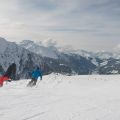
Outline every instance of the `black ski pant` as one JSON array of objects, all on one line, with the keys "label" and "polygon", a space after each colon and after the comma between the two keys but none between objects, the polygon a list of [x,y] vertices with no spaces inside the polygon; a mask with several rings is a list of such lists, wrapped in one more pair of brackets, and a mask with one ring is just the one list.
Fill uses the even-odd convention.
[{"label": "black ski pant", "polygon": [[35,86],[36,85],[37,79],[34,78],[33,77],[29,83],[29,86]]}]

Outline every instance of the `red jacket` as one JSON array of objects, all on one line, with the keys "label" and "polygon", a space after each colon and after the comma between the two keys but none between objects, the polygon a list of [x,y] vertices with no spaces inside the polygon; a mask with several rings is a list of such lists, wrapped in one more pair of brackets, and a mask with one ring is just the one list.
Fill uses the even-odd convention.
[{"label": "red jacket", "polygon": [[0,79],[0,87],[4,86],[3,85],[3,82],[8,80],[10,79],[6,76],[1,76]]}]

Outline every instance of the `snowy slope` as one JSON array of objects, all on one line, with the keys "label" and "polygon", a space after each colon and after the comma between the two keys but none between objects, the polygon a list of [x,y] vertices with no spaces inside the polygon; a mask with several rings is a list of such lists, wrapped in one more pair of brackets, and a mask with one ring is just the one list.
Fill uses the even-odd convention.
[{"label": "snowy slope", "polygon": [[112,52],[114,53],[110,52],[97,52],[96,51],[95,56],[101,59],[110,59],[108,58],[120,59],[120,53],[118,52]]},{"label": "snowy slope", "polygon": [[16,63],[17,67],[17,76],[18,74],[20,78],[22,76],[24,79],[25,77],[28,73],[28,71],[32,70],[35,67],[33,66],[39,65],[39,67],[42,63],[42,59],[40,55],[36,55],[36,54],[29,51],[19,46],[15,43],[13,42],[9,42],[4,39],[5,38],[0,38],[0,46],[1,44],[0,51],[0,67],[1,65],[5,72],[6,70],[11,63]]},{"label": "snowy slope", "polygon": [[116,59],[120,59],[120,52],[118,51],[111,52],[103,51],[97,51],[99,52],[94,51],[92,52],[80,49],[75,49],[71,48],[67,47],[69,48],[60,48],[60,51],[63,52],[67,53],[68,54],[72,53],[77,54],[78,54],[84,57],[89,58],[89,57],[94,58],[107,59],[112,58]]},{"label": "snowy slope", "polygon": [[9,65],[14,62],[16,63],[19,68],[19,55],[22,54],[23,49],[19,47],[14,43],[6,41],[4,38],[0,38],[0,46],[1,44],[0,51],[0,63],[4,69],[5,71]]},{"label": "snowy slope", "polygon": [[5,83],[3,88],[0,88],[0,120],[120,120],[120,98],[119,94],[120,88],[120,80],[119,82],[120,77],[119,75],[113,76],[101,76],[97,75],[87,76],[67,76],[51,74],[52,75],[45,76],[43,77],[43,81],[39,82],[36,87],[32,88],[26,88],[26,84],[27,84],[29,80],[23,80],[15,82],[7,83],[8,84]]},{"label": "snowy slope", "polygon": [[30,50],[32,52],[42,55],[43,57],[58,58],[57,55],[58,51],[56,47],[54,46],[47,46],[47,47],[43,45],[43,44],[39,42],[39,43],[34,42],[30,40],[24,40],[17,45],[19,45],[25,48],[26,49]]},{"label": "snowy slope", "polygon": [[4,52],[8,45],[7,41],[3,38],[0,37],[0,46],[1,44],[0,49],[0,54]]},{"label": "snowy slope", "polygon": [[75,53],[85,57],[87,58],[90,57],[94,58],[107,59],[112,58],[116,59],[120,59],[120,53],[118,52],[111,52],[103,51],[95,52],[91,52],[83,50],[76,50]]}]

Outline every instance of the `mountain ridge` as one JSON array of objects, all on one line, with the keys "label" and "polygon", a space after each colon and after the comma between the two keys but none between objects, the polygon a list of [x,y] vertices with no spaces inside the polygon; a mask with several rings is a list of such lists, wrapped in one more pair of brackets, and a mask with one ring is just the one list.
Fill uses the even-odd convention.
[{"label": "mountain ridge", "polygon": [[[38,45],[39,44],[34,43],[34,41],[26,40],[22,43],[24,44],[17,44],[13,42],[9,42],[3,38],[0,38],[0,42],[4,49],[0,51],[0,72],[2,72],[6,70],[9,65],[13,62],[15,62],[17,65],[17,74],[18,78],[30,78],[30,73],[36,66],[40,66],[41,70],[42,70],[43,74],[49,74],[53,72],[56,73],[60,73],[69,75],[80,74],[78,75],[99,74],[119,74],[120,72],[120,59],[116,58],[112,58],[114,57],[111,53],[110,55],[112,56],[103,57],[105,58],[100,57],[103,55],[99,54],[98,53],[99,56],[96,55],[91,52],[88,52],[83,50],[80,55],[73,52],[68,53],[64,52],[60,52],[57,48],[57,47],[50,45],[52,46],[42,46],[42,44]],[[45,49],[50,55],[51,52],[55,55],[50,56],[52,55],[46,56],[49,54],[41,55],[41,53],[39,51],[41,51],[41,47]],[[29,49],[29,48],[37,48],[33,50]],[[50,48],[51,51],[49,51]],[[43,52],[42,54],[44,53],[46,52]],[[29,41],[29,45],[28,43]]]}]

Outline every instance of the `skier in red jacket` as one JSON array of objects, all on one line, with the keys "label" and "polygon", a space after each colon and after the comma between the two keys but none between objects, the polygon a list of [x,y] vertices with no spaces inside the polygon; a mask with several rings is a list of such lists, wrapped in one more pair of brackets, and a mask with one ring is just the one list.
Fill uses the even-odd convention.
[{"label": "skier in red jacket", "polygon": [[4,82],[5,81],[9,81],[9,79],[15,79],[16,69],[16,64],[14,63],[12,63],[8,68],[4,75],[0,77],[0,87],[2,87]]}]

